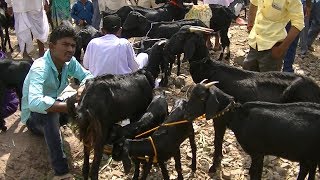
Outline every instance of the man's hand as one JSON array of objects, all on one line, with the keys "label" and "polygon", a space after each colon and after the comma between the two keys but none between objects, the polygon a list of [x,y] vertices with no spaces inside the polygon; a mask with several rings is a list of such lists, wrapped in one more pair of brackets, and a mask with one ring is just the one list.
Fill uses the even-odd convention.
[{"label": "man's hand", "polygon": [[45,1],[44,5],[44,9],[47,13],[48,12],[50,11],[50,7],[47,1]]},{"label": "man's hand", "polygon": [[80,98],[82,94],[85,87],[85,85],[80,86],[77,90],[76,98],[76,102],[79,102],[80,100]]},{"label": "man's hand", "polygon": [[13,16],[13,11],[12,7],[8,7],[7,10],[7,12],[9,16]]},{"label": "man's hand", "polygon": [[83,20],[79,20],[79,25],[82,26],[84,25],[84,21]]},{"label": "man's hand", "polygon": [[279,45],[276,45],[272,47],[271,52],[273,54],[271,54],[274,59],[278,60],[282,60],[287,50],[283,48]]}]

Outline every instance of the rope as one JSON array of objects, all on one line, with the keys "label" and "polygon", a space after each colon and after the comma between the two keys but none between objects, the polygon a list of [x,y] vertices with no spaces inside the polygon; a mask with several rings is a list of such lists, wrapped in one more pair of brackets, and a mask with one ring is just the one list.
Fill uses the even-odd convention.
[{"label": "rope", "polygon": [[154,154],[153,163],[157,163],[158,162],[157,155],[157,150],[155,146],[154,142],[151,136],[149,136],[148,139],[149,139],[154,151]]}]

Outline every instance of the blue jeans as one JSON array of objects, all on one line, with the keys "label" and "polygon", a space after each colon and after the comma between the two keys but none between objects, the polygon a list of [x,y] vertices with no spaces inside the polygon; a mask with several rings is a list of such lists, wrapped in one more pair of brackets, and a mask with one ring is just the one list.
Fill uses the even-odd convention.
[{"label": "blue jeans", "polygon": [[313,4],[311,12],[311,22],[310,27],[308,33],[308,46],[311,46],[318,35],[320,31],[320,1],[316,2],[318,3],[313,3]]},{"label": "blue jeans", "polygon": [[312,3],[311,17],[310,18],[311,22],[310,23],[308,18],[305,18],[305,28],[303,29],[307,29],[305,31],[303,30],[301,34],[301,40],[300,44],[301,48],[301,53],[305,55],[308,50],[308,46],[309,48],[313,43],[320,31],[320,1],[316,3]]},{"label": "blue jeans", "polygon": [[101,17],[100,13],[99,8],[98,0],[94,0],[92,1],[93,5],[93,12],[94,10],[92,20],[92,25],[95,29],[100,30],[100,25]]},{"label": "blue jeans", "polygon": [[[298,46],[299,37],[299,33],[296,38],[294,40],[290,45],[288,49],[285,58],[284,56],[283,72],[294,72],[292,65],[293,65],[295,59],[297,44]],[[287,33],[290,30],[291,26],[291,22],[289,22],[286,27]]]},{"label": "blue jeans", "polygon": [[42,114],[34,112],[31,112],[31,115],[26,124],[29,130],[33,133],[37,135],[43,135],[45,139],[48,149],[52,166],[56,175],[63,175],[69,172],[69,170],[66,156],[63,150],[63,142],[62,137],[60,131],[60,113],[52,113]]}]

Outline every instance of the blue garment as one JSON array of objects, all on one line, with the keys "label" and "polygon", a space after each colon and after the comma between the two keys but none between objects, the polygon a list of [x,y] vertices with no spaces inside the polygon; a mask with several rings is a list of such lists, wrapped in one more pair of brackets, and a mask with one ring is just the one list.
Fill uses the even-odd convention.
[{"label": "blue garment", "polygon": [[[315,0],[314,2],[313,0],[310,19],[309,18],[307,19],[305,19],[305,29],[302,31],[301,36],[300,47],[301,45],[301,54],[306,54],[308,50],[308,46],[309,48],[313,43],[320,31],[320,0]],[[310,20],[312,21],[310,22],[309,20]]]},{"label": "blue garment", "polygon": [[311,21],[310,26],[308,33],[308,37],[307,44],[309,48],[313,43],[314,41],[317,37],[320,31],[320,1],[318,0],[316,0],[315,3],[312,4],[311,17],[310,16]]},{"label": "blue garment", "polygon": [[[19,102],[19,100],[18,95],[17,95],[15,90],[13,89],[6,89],[4,92],[2,106],[1,104],[2,117],[0,117],[1,118],[3,119],[8,117],[14,113],[15,113],[18,108]],[[6,56],[4,52],[0,51],[0,60],[2,60],[6,58]]]},{"label": "blue garment", "polygon": [[87,1],[84,5],[80,0],[78,0],[73,6],[71,10],[71,16],[75,21],[76,24],[79,25],[79,21],[81,20],[85,20],[87,24],[85,25],[90,25],[92,24],[93,10],[93,6],[91,1]]},{"label": "blue garment", "polygon": [[[283,68],[283,72],[294,72],[292,65],[293,65],[295,59],[297,44],[298,46],[299,37],[299,33],[296,38],[294,40],[290,45],[288,49],[285,57],[284,58]],[[291,27],[291,23],[289,22],[286,27],[287,32],[289,31]]]},{"label": "blue garment", "polygon": [[101,17],[99,7],[98,0],[94,0],[92,1],[93,5],[93,10],[94,10],[93,12],[92,25],[95,29],[100,30],[100,25]]},{"label": "blue garment", "polygon": [[33,133],[37,135],[43,135],[48,148],[48,150],[52,166],[56,175],[58,176],[66,174],[69,172],[68,164],[66,156],[63,150],[63,143],[60,131],[60,124],[59,120],[61,116],[59,115],[64,116],[59,113],[55,113],[51,112],[47,114],[43,114],[32,112],[30,117],[26,124],[29,130]]},{"label": "blue garment", "polygon": [[35,112],[43,114],[47,114],[46,110],[52,106],[56,100],[63,90],[67,87],[68,83],[68,76],[74,77],[80,80],[82,84],[88,79],[93,77],[91,73],[83,68],[73,56],[70,61],[64,64],[61,74],[61,82],[59,79],[59,74],[57,69],[53,62],[50,54],[50,50],[47,50],[44,55],[44,56],[34,61],[33,65],[32,65],[30,70],[25,79],[23,87],[22,107],[21,118],[21,122],[25,124],[29,117],[31,112]]}]

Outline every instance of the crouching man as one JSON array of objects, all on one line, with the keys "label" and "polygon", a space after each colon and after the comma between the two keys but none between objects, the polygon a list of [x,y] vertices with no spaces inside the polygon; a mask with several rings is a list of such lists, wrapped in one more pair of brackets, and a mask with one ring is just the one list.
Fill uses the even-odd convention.
[{"label": "crouching man", "polygon": [[54,179],[72,179],[72,175],[69,172],[67,160],[63,148],[62,139],[60,131],[60,124],[59,119],[68,112],[66,103],[56,99],[68,85],[68,77],[74,77],[80,80],[82,84],[88,79],[93,77],[91,73],[83,68],[73,56],[75,51],[76,41],[76,33],[72,28],[65,26],[59,26],[52,31],[49,40],[49,49],[45,52],[44,56],[34,61],[34,62],[24,82],[23,89],[21,120],[28,128],[32,133],[44,136],[50,156],[51,163],[55,173]]}]

